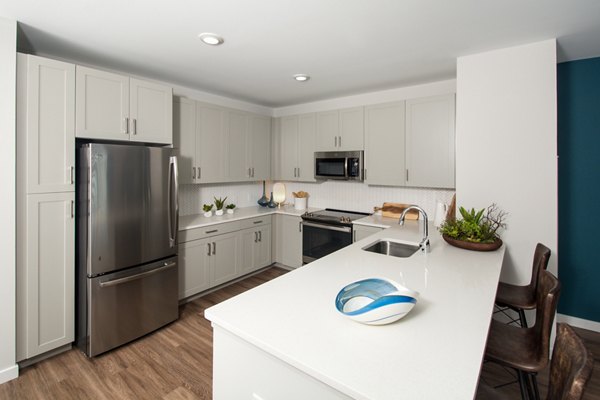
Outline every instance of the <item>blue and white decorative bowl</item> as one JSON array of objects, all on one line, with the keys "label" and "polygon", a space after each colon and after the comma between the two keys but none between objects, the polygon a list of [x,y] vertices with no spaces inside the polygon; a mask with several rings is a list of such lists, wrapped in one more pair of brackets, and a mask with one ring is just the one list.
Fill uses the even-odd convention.
[{"label": "blue and white decorative bowl", "polygon": [[335,301],[337,310],[344,315],[354,320],[365,324],[376,325],[382,325],[394,322],[402,318],[409,313],[416,303],[419,293],[409,289],[391,280],[382,278],[370,278],[352,283],[344,287],[338,294]]}]

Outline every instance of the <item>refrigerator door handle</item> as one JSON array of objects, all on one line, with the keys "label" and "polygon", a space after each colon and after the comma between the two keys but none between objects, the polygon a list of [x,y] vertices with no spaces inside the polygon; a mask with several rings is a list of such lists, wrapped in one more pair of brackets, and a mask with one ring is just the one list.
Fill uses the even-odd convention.
[{"label": "refrigerator door handle", "polygon": [[178,227],[178,175],[177,160],[176,156],[171,156],[169,159],[168,191],[168,218],[169,240],[169,247],[172,248],[176,245],[177,241]]},{"label": "refrigerator door handle", "polygon": [[114,286],[125,283],[129,282],[158,273],[176,266],[176,262],[165,262],[164,265],[149,271],[144,272],[130,276],[107,281],[100,283],[100,287],[107,287]]}]

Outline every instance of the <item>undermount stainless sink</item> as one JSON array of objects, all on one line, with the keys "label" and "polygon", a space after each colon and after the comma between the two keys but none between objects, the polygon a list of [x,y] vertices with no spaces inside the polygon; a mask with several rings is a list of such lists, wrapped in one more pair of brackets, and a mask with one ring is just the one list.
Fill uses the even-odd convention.
[{"label": "undermount stainless sink", "polygon": [[408,244],[386,240],[379,240],[363,248],[362,250],[376,253],[398,257],[405,258],[409,257],[419,250],[419,245]]}]

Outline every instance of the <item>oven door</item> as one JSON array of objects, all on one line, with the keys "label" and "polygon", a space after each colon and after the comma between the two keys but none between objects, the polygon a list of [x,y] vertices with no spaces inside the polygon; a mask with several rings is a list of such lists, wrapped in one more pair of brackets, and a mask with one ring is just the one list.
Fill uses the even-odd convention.
[{"label": "oven door", "polygon": [[302,221],[303,229],[303,245],[302,249],[303,255],[303,263],[305,264],[325,256],[351,244],[352,242],[352,227],[330,225],[308,221]]}]

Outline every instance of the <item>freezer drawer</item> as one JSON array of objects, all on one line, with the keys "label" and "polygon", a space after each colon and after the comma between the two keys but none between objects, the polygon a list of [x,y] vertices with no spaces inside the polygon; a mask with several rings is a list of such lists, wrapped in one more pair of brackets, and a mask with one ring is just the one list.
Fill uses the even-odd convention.
[{"label": "freezer drawer", "polygon": [[171,322],[178,318],[178,273],[177,256],[159,262],[123,271],[94,278],[88,278],[87,299],[88,314],[87,318],[89,335],[87,342],[86,354],[91,357],[97,355],[135,339],[155,330]]}]

